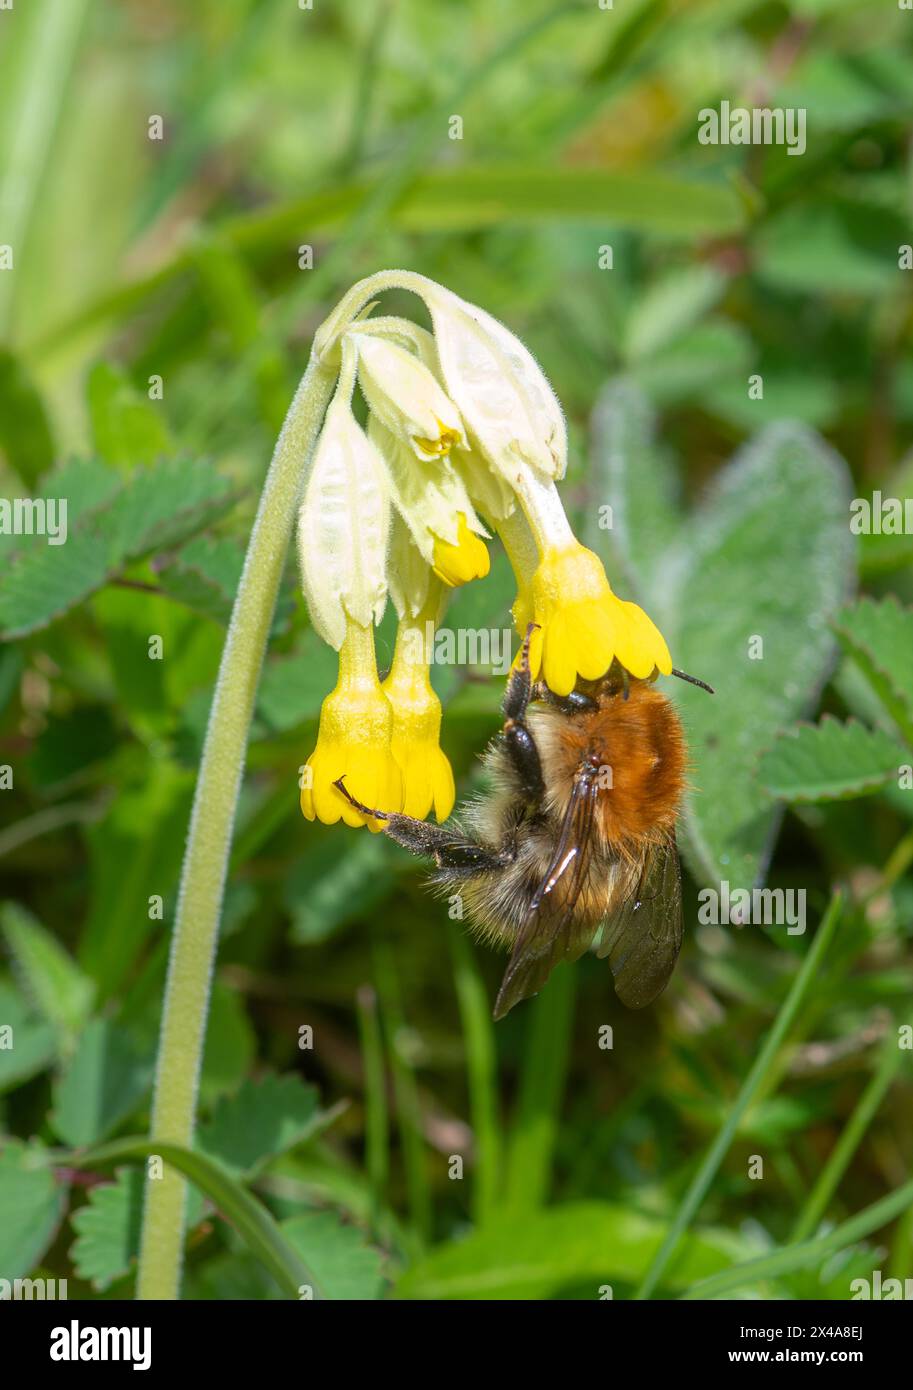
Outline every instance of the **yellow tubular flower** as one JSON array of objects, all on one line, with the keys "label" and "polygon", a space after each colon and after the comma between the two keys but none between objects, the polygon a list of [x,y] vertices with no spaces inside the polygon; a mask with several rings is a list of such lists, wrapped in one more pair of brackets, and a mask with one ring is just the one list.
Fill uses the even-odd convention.
[{"label": "yellow tubular flower", "polygon": [[615,657],[634,677],[648,678],[657,667],[663,674],[671,673],[671,659],[666,643],[652,621],[636,604],[620,600],[610,588],[602,563],[593,552],[576,542],[565,550],[547,550],[534,574],[532,584],[533,621],[540,625],[531,640],[530,659],[534,676],[541,667],[547,686],[558,695],[567,695],[574,687],[578,678],[597,679],[606,673]]},{"label": "yellow tubular flower", "polygon": [[433,639],[435,618],[440,608],[441,586],[433,581],[426,604],[414,619],[402,618],[399,625],[392,667],[382,687],[393,710],[392,750],[403,774],[403,811],[408,815],[423,820],[433,808],[438,822],[448,818],[455,800],[455,785],[450,763],[440,747],[441,704],[429,681],[430,644]]},{"label": "yellow tubular flower", "polygon": [[477,578],[484,578],[490,570],[490,557],[484,542],[469,529],[465,514],[461,512],[457,518],[457,537],[455,545],[435,536],[433,555],[433,571],[448,587],[456,587]]},{"label": "yellow tubular flower", "polygon": [[316,748],[307,762],[300,802],[304,817],[332,825],[341,819],[352,828],[367,824],[372,832],[380,831],[381,825],[359,813],[333,784],[344,775],[348,791],[362,804],[381,811],[402,811],[402,775],[391,745],[394,725],[393,711],[381,687],[377,673],[372,629],[349,620],[340,653],[338,684],[322,704]]},{"label": "yellow tubular flower", "polygon": [[539,559],[526,592],[522,587],[514,613],[519,628],[524,626],[521,620],[529,618],[540,626],[531,638],[530,663],[534,677],[541,670],[547,686],[558,695],[567,695],[574,687],[578,677],[597,680],[607,672],[614,658],[636,678],[646,679],[657,669],[666,676],[672,672],[671,656],[662,635],[644,611],[635,604],[618,598],[611,589],[600,558],[574,538],[553,485],[526,479],[519,495],[528,524],[539,550]]}]

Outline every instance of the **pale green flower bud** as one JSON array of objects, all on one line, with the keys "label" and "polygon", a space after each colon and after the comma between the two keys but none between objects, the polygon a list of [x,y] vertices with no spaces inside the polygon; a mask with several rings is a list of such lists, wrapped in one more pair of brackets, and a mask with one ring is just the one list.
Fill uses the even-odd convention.
[{"label": "pale green flower bud", "polygon": [[564,476],[567,458],[566,426],[560,404],[533,356],[516,337],[490,315],[432,281],[419,276],[409,276],[409,286],[423,297],[432,317],[436,349],[444,388],[461,414],[469,439],[491,466],[514,488],[519,464],[525,464],[546,478],[558,479]]},{"label": "pale green flower bud", "polygon": [[314,628],[337,651],[346,637],[347,617],[364,628],[380,620],[387,600],[386,562],[391,514],[390,484],[384,461],[353,416],[347,394],[337,395],[328,409],[299,513],[298,544],[302,584]]},{"label": "pale green flower bud", "polygon": [[363,328],[353,328],[347,336],[355,343],[358,356],[358,378],[361,389],[373,415],[397,441],[404,444],[423,462],[445,458],[453,446],[465,443],[460,415],[427,365],[415,355],[384,335],[372,333],[370,323]]}]

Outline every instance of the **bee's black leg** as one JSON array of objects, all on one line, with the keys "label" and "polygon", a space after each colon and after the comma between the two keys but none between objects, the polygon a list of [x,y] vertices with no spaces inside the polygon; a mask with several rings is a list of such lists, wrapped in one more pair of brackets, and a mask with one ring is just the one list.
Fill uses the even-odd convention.
[{"label": "bee's black leg", "polygon": [[522,721],[531,698],[532,684],[529,659],[530,644],[533,631],[537,629],[538,624],[529,623],[521,649],[519,663],[512,671],[508,680],[502,705],[502,711],[506,720],[512,719]]},{"label": "bee's black leg", "polygon": [[542,680],[533,685],[532,700],[548,703],[568,715],[580,714],[594,711],[597,707],[596,701],[584,693],[576,690],[572,691],[566,696],[559,696],[552,692]]},{"label": "bee's black leg", "polygon": [[525,636],[518,665],[512,672],[508,682],[502,706],[505,718],[502,733],[506,752],[520,781],[521,791],[532,802],[540,800],[545,790],[540,758],[532,735],[525,723],[525,714],[531,698],[532,684],[529,661],[529,649],[532,632],[538,625],[530,622]]},{"label": "bee's black leg", "polygon": [[436,825],[396,812],[384,812],[366,807],[350,794],[341,777],[334,784],[353,806],[363,814],[381,822],[384,832],[397,843],[415,855],[432,857],[439,868],[447,870],[449,876],[466,877],[503,867],[512,857],[509,850],[495,850],[468,840],[453,828]]}]

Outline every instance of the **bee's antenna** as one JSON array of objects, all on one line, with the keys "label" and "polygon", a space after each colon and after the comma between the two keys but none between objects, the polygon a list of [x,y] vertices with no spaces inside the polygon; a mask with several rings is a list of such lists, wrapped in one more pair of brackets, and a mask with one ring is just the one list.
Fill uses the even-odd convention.
[{"label": "bee's antenna", "polygon": [[676,668],[672,668],[671,674],[706,691],[711,694],[715,694],[715,690],[707,683]]}]

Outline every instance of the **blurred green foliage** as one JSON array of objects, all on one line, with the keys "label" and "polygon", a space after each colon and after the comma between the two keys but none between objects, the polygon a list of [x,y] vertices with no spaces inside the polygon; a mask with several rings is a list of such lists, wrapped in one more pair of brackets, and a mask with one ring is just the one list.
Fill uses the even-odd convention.
[{"label": "blurred green foliage", "polygon": [[[911,536],[849,532],[852,496],[911,496],[913,273],[900,268],[910,232],[910,14],[871,0],[630,0],[613,8],[500,0],[336,0],[307,11],[277,0],[203,0],[195,5],[36,0],[0,13],[0,241],[13,246],[14,270],[0,273],[0,493],[68,500],[68,541],[0,534],[0,866],[3,882],[0,1042],[0,1279],[36,1271],[70,1279],[71,1296],[130,1292],[138,1238],[143,1134],[181,854],[208,704],[260,482],[316,324],[353,279],[390,264],[430,274],[504,320],[540,358],[568,412],[573,449],[565,499],[620,591],[643,602],[668,634],[676,660],[718,691],[674,690],[690,734],[693,768],[686,815],[686,951],[668,995],[643,1017],[618,1009],[604,967],[588,957],[493,1031],[488,1011],[502,962],[465,940],[422,889],[415,864],[382,838],[302,822],[296,789],[335,662],[310,631],[289,569],[261,687],[234,850],[204,1070],[198,1152],[173,1156],[194,1181],[187,1296],[278,1298],[305,1282],[327,1297],[595,1297],[633,1293],[671,1230],[684,1235],[655,1273],[658,1294],[681,1294],[718,1274],[743,1294],[844,1299],[858,1274],[913,1275],[909,1056],[895,1041],[911,1018],[912,792],[899,776],[913,733]],[[724,879],[746,887],[765,878],[772,887],[806,889],[812,929],[839,879],[849,890],[812,982],[799,974],[811,940],[764,924],[740,930],[697,924],[696,890]],[[498,725],[499,680],[484,671],[438,667],[446,745],[463,791],[476,785],[476,757]],[[807,109],[808,150],[697,143],[698,111],[721,102]],[[488,580],[455,596],[449,626],[505,627],[513,592],[501,558]],[[787,1004],[792,1025],[759,1076],[750,1067]],[[839,1233],[800,1256],[824,1220]],[[378,637],[382,665],[393,649],[389,614]],[[757,1277],[731,1268],[766,1256]]]}]

